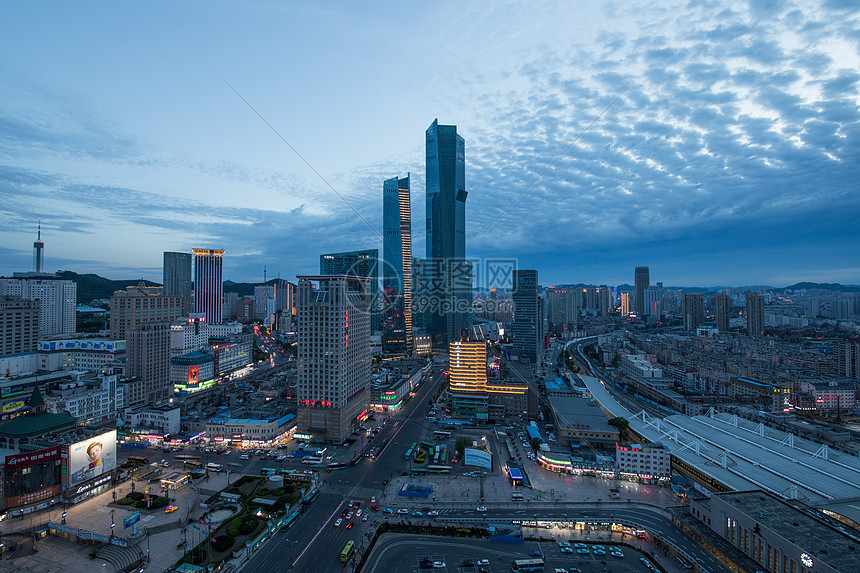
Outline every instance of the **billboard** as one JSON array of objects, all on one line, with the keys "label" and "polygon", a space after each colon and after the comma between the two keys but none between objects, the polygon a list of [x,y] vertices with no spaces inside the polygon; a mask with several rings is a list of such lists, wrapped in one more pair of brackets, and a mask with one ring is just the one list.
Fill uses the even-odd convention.
[{"label": "billboard", "polygon": [[69,457],[68,466],[69,486],[73,486],[108,473],[116,467],[116,430],[112,430],[69,446]]},{"label": "billboard", "polygon": [[43,462],[55,460],[60,458],[60,446],[54,446],[49,448],[22,454],[10,455],[5,457],[5,468],[12,469],[31,466]]},{"label": "billboard", "polygon": [[488,471],[492,471],[492,454],[482,450],[471,448],[465,448],[464,465],[478,466],[485,469]]}]

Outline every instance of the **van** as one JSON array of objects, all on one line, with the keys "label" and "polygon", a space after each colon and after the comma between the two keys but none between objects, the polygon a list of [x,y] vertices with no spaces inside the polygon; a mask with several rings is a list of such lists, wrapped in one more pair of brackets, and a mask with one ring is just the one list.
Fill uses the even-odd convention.
[{"label": "van", "polygon": [[205,467],[206,470],[215,472],[219,472],[223,471],[223,466],[219,464],[211,463],[207,463]]}]

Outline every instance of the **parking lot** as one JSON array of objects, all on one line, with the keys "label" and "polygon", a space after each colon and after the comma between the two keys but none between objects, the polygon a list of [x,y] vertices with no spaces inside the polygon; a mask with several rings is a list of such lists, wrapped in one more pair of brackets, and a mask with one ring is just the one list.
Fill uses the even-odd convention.
[{"label": "parking lot", "polygon": [[597,543],[582,544],[527,541],[521,544],[493,542],[486,540],[441,537],[435,538],[386,534],[380,538],[363,571],[370,573],[395,572],[446,571],[462,573],[495,573],[512,571],[514,560],[540,560],[544,562],[543,571],[561,573],[561,569],[569,573],[609,573],[616,572],[649,573],[658,569],[652,569],[653,558],[628,547],[619,548],[620,552],[613,555],[608,544],[604,543],[602,553]]}]

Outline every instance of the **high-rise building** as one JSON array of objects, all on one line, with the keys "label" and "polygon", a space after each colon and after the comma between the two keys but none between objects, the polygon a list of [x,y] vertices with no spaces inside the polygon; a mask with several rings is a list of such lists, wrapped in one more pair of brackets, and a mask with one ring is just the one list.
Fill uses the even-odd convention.
[{"label": "high-rise building", "polygon": [[839,294],[832,300],[832,318],[836,320],[848,320],[852,312],[852,300],[848,297]]},{"label": "high-rise building", "polygon": [[630,301],[630,293],[625,292],[621,294],[621,308],[622,316],[628,316],[631,310]]},{"label": "high-rise building", "polygon": [[[488,362],[486,341],[473,341],[463,338],[449,342],[449,384],[447,392],[449,409],[454,417],[482,420],[498,420],[516,418],[524,421],[528,408],[529,386],[522,380],[502,380],[496,377],[488,379]],[[522,368],[529,369],[524,365],[515,365]],[[509,370],[506,365],[503,370]]]},{"label": "high-rise building", "polygon": [[455,125],[439,125],[435,119],[426,132],[426,272],[428,305],[425,311],[425,327],[429,333],[447,342],[459,336],[462,330],[469,327],[472,293],[472,267],[465,259],[465,209],[467,194],[465,187],[465,141],[458,133]]},{"label": "high-rise building", "polygon": [[644,293],[650,284],[650,274],[648,266],[638,266],[635,268],[634,281],[634,309],[636,314],[640,316],[645,315],[645,300]]},{"label": "high-rise building", "polygon": [[659,319],[663,313],[662,303],[663,301],[663,291],[662,287],[654,286],[648,286],[644,291],[644,316],[653,316]]},{"label": "high-rise building", "polygon": [[354,276],[371,279],[371,290],[373,297],[370,307],[371,316],[370,317],[371,331],[380,330],[380,315],[379,311],[380,301],[378,297],[379,283],[379,249],[367,249],[363,250],[332,253],[320,255],[320,275]]},{"label": "high-rise building", "polygon": [[518,269],[514,271],[513,285],[514,318],[512,327],[513,343],[513,348],[529,359],[532,364],[537,364],[541,358],[543,341],[541,336],[542,328],[539,311],[538,272],[534,270]]},{"label": "high-rise building", "polygon": [[270,300],[274,301],[275,297],[275,287],[272,285],[256,285],[254,288],[254,306],[255,318],[260,319],[265,319],[268,313]]},{"label": "high-rise building", "polygon": [[174,321],[182,316],[180,295],[169,296],[165,295],[163,287],[157,286],[145,286],[142,282],[136,286],[130,286],[125,290],[115,291],[110,300],[110,335],[112,339],[125,339],[128,332],[140,324],[161,321]]},{"label": "high-rise building", "polygon": [[385,263],[383,270],[383,286],[385,314],[382,338],[383,352],[411,354],[413,350],[412,335],[412,262],[410,177],[408,173],[405,178],[394,178],[383,181],[383,255]]},{"label": "high-rise building", "polygon": [[449,391],[454,392],[487,392],[487,346],[485,341],[471,341],[467,340],[457,340],[449,342]]},{"label": "high-rise building", "polygon": [[173,389],[170,383],[170,322],[147,322],[138,324],[126,333],[126,374],[130,377],[136,377],[141,380],[141,384],[134,385],[133,395],[127,396],[124,401],[127,406],[142,403],[156,404],[165,400],[173,395]]},{"label": "high-rise building", "polygon": [[369,406],[369,387],[371,368],[369,311],[372,296],[370,280],[353,276],[299,276],[297,292],[298,344],[298,379],[297,388],[298,410],[297,431],[311,436],[312,441],[341,443],[360,426],[367,415]]},{"label": "high-rise building", "polygon": [[194,290],[193,309],[195,314],[203,314],[207,322],[214,324],[222,323],[223,287],[223,278],[222,274],[224,250],[210,249],[192,249],[194,257]]},{"label": "high-rise building", "polygon": [[237,314],[237,308],[239,300],[238,292],[224,292],[222,299],[222,321],[225,323],[236,320]]},{"label": "high-rise building", "polygon": [[856,337],[847,337],[839,340],[834,344],[835,348],[835,352],[837,375],[860,380],[860,338]]},{"label": "high-rise building", "polygon": [[598,299],[598,307],[601,317],[608,317],[612,308],[612,301],[611,292],[607,285],[601,285],[598,289],[597,295]]},{"label": "high-rise building", "polygon": [[860,292],[858,292],[853,294],[853,314],[858,315],[860,315]]},{"label": "high-rise building", "polygon": [[276,279],[273,285],[275,290],[276,312],[287,311],[291,314],[295,314],[296,300],[296,285],[283,279]]},{"label": "high-rise building", "polygon": [[764,335],[764,299],[762,295],[748,291],[746,295],[747,330],[749,336],[757,337]]},{"label": "high-rise building", "polygon": [[715,316],[717,329],[722,332],[729,330],[730,320],[730,311],[732,304],[731,297],[726,293],[718,293],[715,297]]},{"label": "high-rise building", "polygon": [[704,323],[704,298],[702,293],[684,293],[683,298],[684,329],[690,331],[694,331]]},{"label": "high-rise building", "polygon": [[69,335],[76,332],[76,305],[77,285],[73,281],[46,277],[49,275],[32,275],[28,272],[26,277],[0,279],[0,296],[11,296],[29,300],[39,300],[39,338],[56,335]]},{"label": "high-rise building", "polygon": [[39,311],[40,301],[23,299],[19,297],[1,296],[0,301],[0,356],[35,352],[37,348],[39,329]]},{"label": "high-rise building", "polygon": [[188,316],[192,309],[192,257],[191,253],[173,252],[163,252],[163,276],[164,294],[170,296],[177,296],[181,298],[180,310],[183,317]]}]

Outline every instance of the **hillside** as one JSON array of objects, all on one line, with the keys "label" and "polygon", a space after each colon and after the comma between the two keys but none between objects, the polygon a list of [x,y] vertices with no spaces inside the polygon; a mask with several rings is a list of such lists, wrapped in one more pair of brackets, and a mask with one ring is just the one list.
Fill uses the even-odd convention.
[{"label": "hillside", "polygon": [[83,304],[88,303],[95,299],[108,298],[117,290],[121,290],[131,285],[136,285],[141,282],[148,286],[161,286],[160,284],[145,280],[138,279],[116,280],[108,279],[95,274],[78,274],[72,271],[58,271],[57,276],[62,279],[71,280],[77,284],[77,304]]}]

